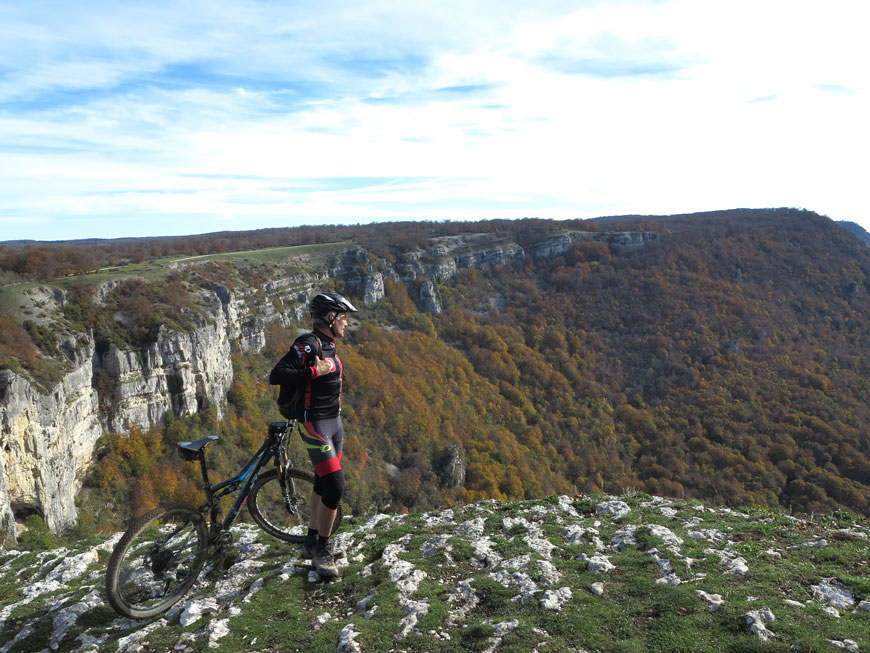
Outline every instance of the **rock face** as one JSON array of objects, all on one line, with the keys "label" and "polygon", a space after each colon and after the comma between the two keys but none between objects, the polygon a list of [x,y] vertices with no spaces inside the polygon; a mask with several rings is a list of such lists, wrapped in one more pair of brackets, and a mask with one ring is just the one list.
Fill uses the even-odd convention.
[{"label": "rock face", "polygon": [[77,513],[74,503],[74,497],[93,458],[94,448],[103,431],[99,417],[97,392],[92,387],[92,370],[93,346],[91,342],[86,347],[78,349],[73,368],[49,393],[42,392],[30,381],[7,370],[0,371],[0,432],[2,436],[0,459],[0,521],[6,541],[15,538],[14,512],[41,514],[51,530],[58,531],[75,523]]},{"label": "rock face", "polygon": [[420,276],[436,280],[446,280],[452,277],[461,269],[483,269],[520,260],[526,255],[523,248],[512,241],[501,239],[493,234],[465,234],[458,236],[450,236],[433,239],[433,243],[427,251],[414,251],[406,253],[397,265],[401,280],[411,281]]},{"label": "rock face", "polygon": [[[7,542],[15,539],[15,517],[38,513],[54,533],[74,525],[77,514],[74,499],[92,462],[96,445],[104,431],[125,432],[133,426],[145,429],[160,423],[171,409],[176,415],[192,414],[207,406],[215,406],[219,415],[232,382],[231,343],[232,326],[227,320],[233,300],[228,292],[225,305],[217,292],[207,292],[197,299],[204,308],[195,328],[184,333],[161,328],[155,342],[142,350],[122,350],[111,344],[99,352],[91,336],[77,336],[75,347],[61,347],[72,356],[72,368],[50,392],[41,391],[31,380],[7,370],[0,372],[0,447],[0,527]],[[109,408],[104,414],[100,409],[100,403]]]},{"label": "rock face", "polygon": [[565,231],[548,235],[536,241],[530,250],[530,254],[535,257],[546,257],[564,254],[574,242],[601,242],[620,246],[637,247],[642,246],[651,241],[657,240],[660,235],[656,232],[597,232],[575,231]]},{"label": "rock face", "polygon": [[365,304],[374,304],[385,296],[384,283],[383,277],[379,272],[365,277],[364,282],[362,295]]},{"label": "rock face", "polygon": [[440,294],[436,285],[432,282],[427,280],[420,285],[420,303],[424,311],[428,313],[437,315],[443,311]]},{"label": "rock face", "polygon": [[453,488],[464,486],[466,475],[466,464],[463,459],[459,448],[456,443],[451,443],[446,449],[438,462],[436,471],[441,479],[445,486]]},{"label": "rock face", "polygon": [[193,330],[181,333],[167,331],[161,327],[157,341],[142,351],[120,350],[113,346],[96,359],[94,366],[114,379],[114,393],[109,402],[111,409],[107,425],[112,432],[124,432],[134,425],[146,429],[161,422],[170,409],[177,415],[193,414],[208,405],[217,406],[218,416],[232,382],[230,331],[224,310],[216,295],[211,295],[211,305],[204,321]]}]

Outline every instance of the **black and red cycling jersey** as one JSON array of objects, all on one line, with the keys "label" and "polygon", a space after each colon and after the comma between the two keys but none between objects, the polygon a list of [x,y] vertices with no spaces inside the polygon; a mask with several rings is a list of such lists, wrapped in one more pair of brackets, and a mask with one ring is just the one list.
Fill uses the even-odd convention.
[{"label": "black and red cycling jersey", "polygon": [[[297,405],[294,417],[301,422],[309,422],[337,417],[340,413],[343,370],[341,362],[337,354],[334,340],[322,334],[307,333],[297,337],[290,349],[280,360],[271,371],[269,379],[270,384],[280,386],[278,406],[289,403],[299,389],[303,394]],[[330,363],[331,369],[329,373],[318,376],[315,367],[316,355]]]}]

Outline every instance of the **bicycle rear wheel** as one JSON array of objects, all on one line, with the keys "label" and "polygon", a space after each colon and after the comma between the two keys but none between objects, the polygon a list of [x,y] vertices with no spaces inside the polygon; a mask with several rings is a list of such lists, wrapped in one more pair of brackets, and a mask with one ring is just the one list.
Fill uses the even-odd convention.
[{"label": "bicycle rear wheel", "polygon": [[[253,487],[247,503],[250,514],[256,523],[264,530],[275,537],[291,543],[300,543],[304,541],[310,518],[310,499],[313,489],[314,475],[306,471],[294,469],[285,470],[284,479],[285,497],[277,470],[272,469],[262,473]],[[341,505],[338,505],[332,530],[333,534],[339,528],[343,514]]]},{"label": "bicycle rear wheel", "polygon": [[157,507],[137,519],[117,544],[110,558],[106,575],[106,589],[110,605],[121,615],[135,619],[148,618],[166,611],[188,591],[200,573],[206,557],[208,544],[207,526],[201,514],[189,506],[177,504],[169,504]]}]

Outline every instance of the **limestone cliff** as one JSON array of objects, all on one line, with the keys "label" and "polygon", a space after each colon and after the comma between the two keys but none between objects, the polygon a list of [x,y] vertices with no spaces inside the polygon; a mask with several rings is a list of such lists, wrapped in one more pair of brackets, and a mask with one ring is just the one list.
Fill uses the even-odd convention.
[{"label": "limestone cliff", "polygon": [[181,331],[161,327],[155,341],[143,349],[124,349],[102,341],[98,347],[91,334],[66,335],[58,313],[56,327],[66,359],[57,361],[57,367],[65,369],[61,381],[47,391],[30,378],[7,370],[0,371],[0,530],[7,543],[16,537],[15,521],[35,512],[43,517],[51,530],[57,532],[74,525],[77,513],[74,499],[94,458],[97,442],[105,431],[124,432],[135,426],[146,429],[161,422],[170,410],[179,415],[192,414],[206,406],[214,406],[220,416],[232,380],[231,335],[245,336],[244,327],[229,324],[233,303],[231,294],[226,295],[226,305],[215,291],[202,291],[197,298],[201,309],[191,330]]},{"label": "limestone cliff", "polygon": [[92,385],[93,343],[79,348],[73,363],[73,367],[49,393],[42,392],[34,383],[7,370],[0,371],[0,430],[2,434],[2,454],[0,460],[0,514],[4,536],[7,540],[15,536],[14,511],[25,514],[40,513],[52,530],[58,531],[75,523],[76,513],[74,497],[93,458],[95,446],[103,431],[98,409],[98,396]]},{"label": "limestone cliff", "polygon": [[596,232],[567,230],[549,234],[535,241],[530,251],[531,255],[537,257],[546,257],[559,255],[565,253],[574,242],[601,242],[626,247],[635,247],[644,246],[647,242],[659,239],[659,234],[655,232]]},{"label": "limestone cliff", "polygon": [[161,327],[156,341],[143,350],[121,350],[113,345],[95,357],[94,370],[113,379],[111,397],[102,398],[109,408],[107,427],[112,432],[124,432],[134,425],[146,429],[161,422],[170,409],[177,415],[193,414],[208,405],[215,406],[219,417],[232,381],[230,330],[227,319],[227,313],[216,293],[202,293],[199,301],[207,306],[204,316],[198,316],[196,327],[186,332],[170,331]]},{"label": "limestone cliff", "polygon": [[526,253],[519,244],[490,233],[480,233],[440,237],[433,240],[427,251],[419,250],[406,253],[397,267],[402,279],[409,282],[420,276],[436,280],[448,280],[462,269],[482,269],[521,260]]}]

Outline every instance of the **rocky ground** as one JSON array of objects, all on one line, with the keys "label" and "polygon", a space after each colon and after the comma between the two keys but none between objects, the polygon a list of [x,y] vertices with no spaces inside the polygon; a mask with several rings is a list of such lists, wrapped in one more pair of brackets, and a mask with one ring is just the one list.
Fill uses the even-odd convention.
[{"label": "rocky ground", "polygon": [[103,587],[106,560],[119,535],[71,548],[39,552],[7,551],[0,556],[0,653],[19,651],[327,651],[779,651],[870,650],[870,530],[866,521],[842,513],[811,521],[780,513],[713,508],[705,504],[638,495],[623,497],[555,497],[533,502],[485,502],[431,513],[347,519],[333,543],[343,568],[339,579],[325,583],[296,550],[243,523],[236,527],[234,549],[209,563],[191,593],[161,618],[137,622],[116,616],[106,602]]}]

